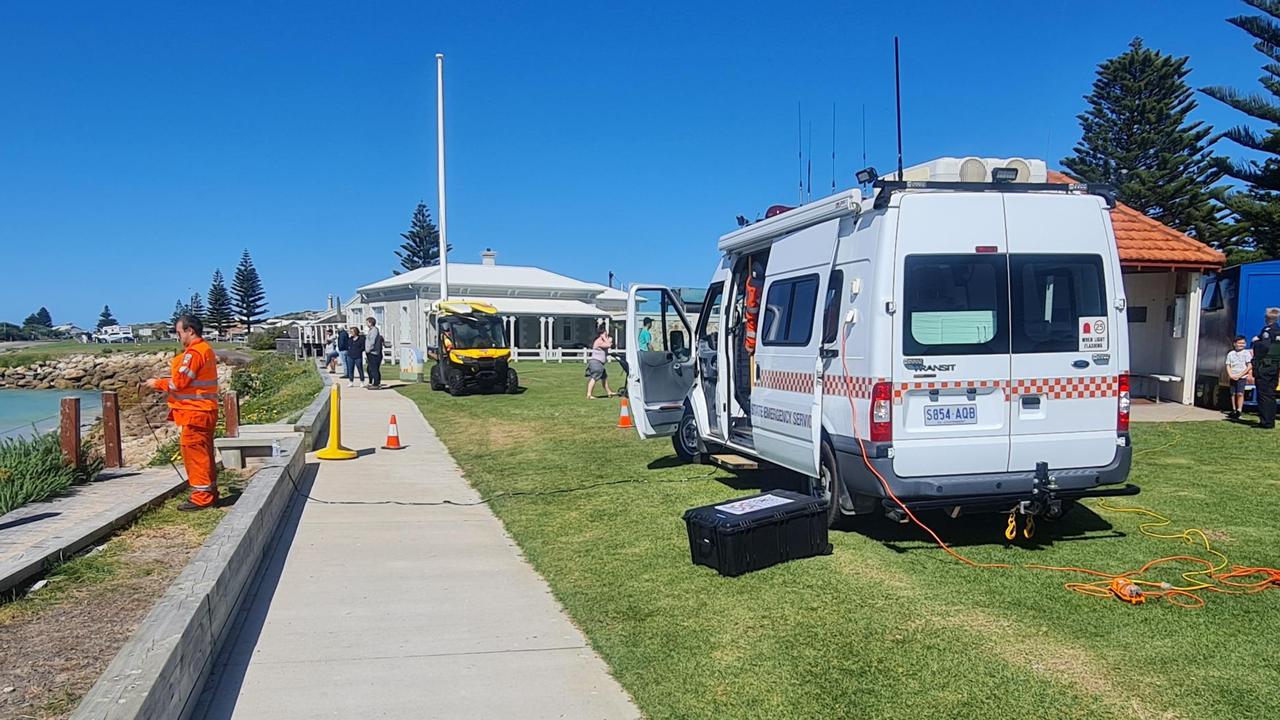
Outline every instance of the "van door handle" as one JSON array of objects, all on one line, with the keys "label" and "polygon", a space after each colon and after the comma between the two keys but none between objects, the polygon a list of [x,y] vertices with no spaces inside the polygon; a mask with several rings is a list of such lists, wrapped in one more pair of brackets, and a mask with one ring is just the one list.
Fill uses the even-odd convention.
[{"label": "van door handle", "polygon": [[1072,367],[1079,369],[1084,369],[1089,367],[1090,363],[1089,361],[1080,359],[1072,362]]}]

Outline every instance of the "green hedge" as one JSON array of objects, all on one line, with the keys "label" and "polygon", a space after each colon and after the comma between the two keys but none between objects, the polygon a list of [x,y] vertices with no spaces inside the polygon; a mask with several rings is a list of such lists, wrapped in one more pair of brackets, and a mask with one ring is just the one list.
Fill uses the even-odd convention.
[{"label": "green hedge", "polygon": [[0,515],[29,503],[44,500],[66,492],[71,486],[92,480],[102,469],[104,463],[100,457],[83,457],[81,469],[63,465],[58,435],[51,433],[32,438],[14,438],[0,440]]}]

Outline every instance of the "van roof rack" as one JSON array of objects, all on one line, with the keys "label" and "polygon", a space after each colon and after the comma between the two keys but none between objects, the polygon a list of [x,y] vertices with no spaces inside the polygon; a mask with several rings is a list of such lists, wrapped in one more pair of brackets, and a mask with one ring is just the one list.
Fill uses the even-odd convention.
[{"label": "van roof rack", "polygon": [[1056,192],[1094,194],[1102,198],[1109,209],[1116,207],[1116,187],[1110,184],[1088,183],[959,182],[955,181],[946,181],[886,180],[880,179],[873,182],[872,187],[879,191],[875,196],[873,207],[879,210],[887,207],[893,193],[909,190],[947,190],[963,192]]}]

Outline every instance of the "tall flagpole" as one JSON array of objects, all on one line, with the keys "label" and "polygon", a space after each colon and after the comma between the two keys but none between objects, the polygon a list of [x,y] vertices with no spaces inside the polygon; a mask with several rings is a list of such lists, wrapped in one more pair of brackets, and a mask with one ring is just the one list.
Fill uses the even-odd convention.
[{"label": "tall flagpole", "polygon": [[445,155],[443,71],[444,54],[438,52],[435,57],[437,61],[437,136],[438,178],[439,246],[440,296],[442,301],[448,300],[448,285],[446,223]]}]

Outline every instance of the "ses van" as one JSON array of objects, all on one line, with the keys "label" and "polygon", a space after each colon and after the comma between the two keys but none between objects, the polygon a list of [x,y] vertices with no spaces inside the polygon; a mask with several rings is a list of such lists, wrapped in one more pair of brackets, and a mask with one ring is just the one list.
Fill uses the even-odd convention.
[{"label": "ses van", "polygon": [[[719,238],[721,256],[694,327],[672,290],[659,285],[634,285],[628,298],[628,391],[641,437],[672,436],[677,454],[688,461],[724,452],[796,471],[812,479],[812,491],[830,499],[828,521],[837,526],[855,515],[904,515],[888,491],[909,508],[1061,515],[1080,496],[1135,494],[1139,488],[1125,484],[1130,466],[1128,348],[1120,265],[1109,214],[1114,201],[1109,187],[1047,183],[1043,160],[942,158],[874,183],[870,198],[855,188],[797,208],[786,209]],[[754,352],[749,351],[749,283],[761,283]]]}]

